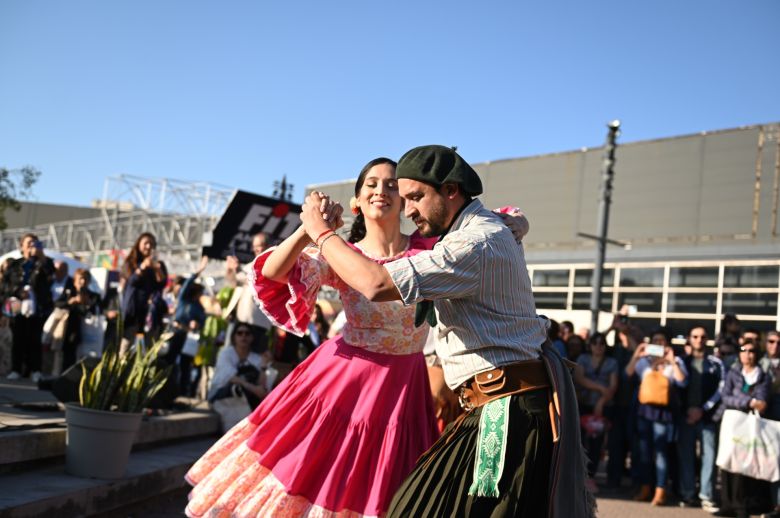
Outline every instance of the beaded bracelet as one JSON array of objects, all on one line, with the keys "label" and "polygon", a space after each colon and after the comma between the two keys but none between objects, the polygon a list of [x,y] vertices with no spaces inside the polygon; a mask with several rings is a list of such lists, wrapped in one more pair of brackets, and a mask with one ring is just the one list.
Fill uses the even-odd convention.
[{"label": "beaded bracelet", "polygon": [[325,237],[319,245],[319,249],[322,250],[322,248],[325,243],[328,239],[337,235],[334,231],[333,233]]},{"label": "beaded bracelet", "polygon": [[319,234],[315,240],[314,239],[315,245],[316,245],[322,237],[329,233],[335,232],[331,229],[327,229],[320,234]]}]

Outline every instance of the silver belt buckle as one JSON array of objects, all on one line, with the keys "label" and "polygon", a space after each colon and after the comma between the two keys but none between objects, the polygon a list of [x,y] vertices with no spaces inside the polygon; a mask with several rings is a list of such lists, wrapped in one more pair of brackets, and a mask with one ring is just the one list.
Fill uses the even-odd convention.
[{"label": "silver belt buckle", "polygon": [[465,397],[464,392],[465,394],[466,384],[464,383],[459,387],[458,392],[458,396],[459,404],[463,410],[468,411],[472,410],[474,407]]}]

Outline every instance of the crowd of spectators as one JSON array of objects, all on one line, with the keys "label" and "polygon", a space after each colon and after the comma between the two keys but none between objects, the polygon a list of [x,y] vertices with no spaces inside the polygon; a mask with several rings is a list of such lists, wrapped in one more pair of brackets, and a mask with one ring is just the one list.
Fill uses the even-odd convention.
[{"label": "crowd of spectators", "polygon": [[[727,409],[757,413],[764,419],[780,421],[780,336],[777,331],[762,332],[744,327],[735,315],[726,315],[721,325],[722,333],[710,342],[705,325],[692,324],[684,344],[674,344],[668,329],[660,327],[646,335],[624,314],[619,314],[606,334],[594,333],[587,341],[570,331],[566,340],[560,336],[566,356],[577,364],[574,376],[579,398],[582,439],[588,455],[590,477],[594,477],[601,460],[606,457],[606,486],[618,489],[628,478],[636,489],[634,499],[660,506],[676,500],[681,507],[699,507],[708,512],[724,516],[747,516],[751,513],[761,513],[765,516],[780,516],[780,483],[762,481],[716,467],[722,418]],[[570,323],[564,322],[553,329],[574,329]],[[590,479],[590,489],[599,491],[594,479]]]},{"label": "crowd of spectators", "polygon": [[[85,356],[100,355],[105,348],[114,347],[122,353],[167,336],[160,362],[172,366],[170,394],[206,399],[221,416],[225,430],[250,413],[292,367],[306,358],[320,343],[338,333],[344,319],[330,303],[328,315],[319,304],[303,338],[275,329],[253,301],[249,265],[241,265],[237,257],[227,257],[221,284],[201,277],[209,261],[204,257],[195,271],[173,277],[159,258],[155,236],[145,232],[138,237],[119,270],[118,283],[107,283],[102,295],[90,289],[91,271],[79,267],[70,275],[67,262],[47,258],[37,236],[27,233],[20,241],[21,257],[0,263],[0,374],[11,380],[28,377],[37,383],[44,375],[57,376]],[[742,516],[758,511],[779,517],[780,510],[780,483],[767,483],[716,468],[721,419],[725,410],[754,411],[767,419],[780,421],[780,334],[745,328],[734,315],[725,315],[715,341],[709,339],[705,325],[692,325],[683,344],[674,344],[667,328],[659,327],[647,335],[622,312],[605,333],[576,332],[573,323],[551,321],[549,337],[554,348],[577,365],[573,371],[579,399],[583,443],[587,452],[590,489],[597,491],[596,474],[602,460],[606,459],[606,486],[620,487],[628,478],[637,489],[635,499],[662,506],[675,499],[684,507],[698,506],[709,512]],[[258,233],[251,241],[256,256],[269,246],[267,235]]]}]

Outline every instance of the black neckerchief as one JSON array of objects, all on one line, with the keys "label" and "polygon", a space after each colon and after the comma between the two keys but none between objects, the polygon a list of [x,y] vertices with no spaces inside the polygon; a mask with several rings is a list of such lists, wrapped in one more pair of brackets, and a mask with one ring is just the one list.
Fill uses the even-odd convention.
[{"label": "black neckerchief", "polygon": [[[415,310],[415,327],[419,327],[426,322],[432,327],[437,326],[437,319],[435,313],[433,301],[425,299],[417,303]],[[455,214],[448,228],[442,233],[437,241],[437,243],[441,242],[445,236],[449,233],[461,214],[475,199],[469,199],[461,206]]]}]

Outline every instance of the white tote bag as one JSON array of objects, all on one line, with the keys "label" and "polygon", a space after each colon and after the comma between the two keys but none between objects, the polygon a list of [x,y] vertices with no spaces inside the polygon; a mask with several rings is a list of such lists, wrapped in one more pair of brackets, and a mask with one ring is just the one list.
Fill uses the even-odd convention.
[{"label": "white tote bag", "polygon": [[81,358],[89,356],[96,357],[102,356],[105,331],[107,326],[107,322],[104,315],[87,313],[82,319],[81,328],[81,342],[78,344],[76,354],[77,358]]},{"label": "white tote bag", "polygon": [[200,338],[200,334],[196,332],[189,331],[186,338],[182,348],[181,354],[183,354],[194,357],[197,353],[199,346]]},{"label": "white tote bag", "polygon": [[716,463],[719,467],[727,471],[748,476],[752,478],[774,482],[780,480],[780,422],[761,418],[755,411],[748,413],[737,410],[729,409],[725,411],[721,424],[718,453]]}]

